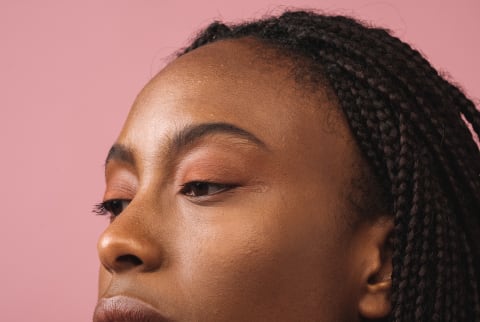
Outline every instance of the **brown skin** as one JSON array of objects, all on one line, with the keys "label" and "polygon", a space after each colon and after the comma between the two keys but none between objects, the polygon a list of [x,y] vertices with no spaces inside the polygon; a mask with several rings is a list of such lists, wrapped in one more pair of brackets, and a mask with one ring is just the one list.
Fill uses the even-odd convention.
[{"label": "brown skin", "polygon": [[[258,43],[250,39],[216,42],[196,50],[174,61],[148,84],[138,97],[117,142],[130,151],[133,161],[115,153],[107,163],[105,200],[124,199],[132,202],[112,222],[100,238],[98,248],[101,264],[99,298],[125,295],[145,301],[174,321],[353,321],[384,316],[389,313],[390,260],[385,249],[385,242],[392,226],[390,219],[359,220],[346,199],[356,164],[361,163],[359,153],[335,102],[327,96],[325,88],[315,94],[302,88],[292,77],[288,59],[273,66],[260,57]],[[261,143],[243,135],[217,130],[180,146],[173,147],[177,133],[193,125],[218,122],[231,124],[254,135]],[[183,185],[193,181],[218,183],[202,190],[184,189]]]}]

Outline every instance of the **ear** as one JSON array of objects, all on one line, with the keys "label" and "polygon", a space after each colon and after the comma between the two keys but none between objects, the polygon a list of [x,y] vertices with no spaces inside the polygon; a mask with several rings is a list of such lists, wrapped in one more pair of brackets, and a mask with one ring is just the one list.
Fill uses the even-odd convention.
[{"label": "ear", "polygon": [[391,239],[393,227],[393,219],[388,217],[381,217],[372,222],[365,223],[361,229],[364,230],[361,236],[359,253],[362,257],[361,285],[360,296],[358,302],[358,310],[361,316],[366,319],[380,319],[385,317],[390,313],[391,309],[390,295],[391,291],[392,255]]}]

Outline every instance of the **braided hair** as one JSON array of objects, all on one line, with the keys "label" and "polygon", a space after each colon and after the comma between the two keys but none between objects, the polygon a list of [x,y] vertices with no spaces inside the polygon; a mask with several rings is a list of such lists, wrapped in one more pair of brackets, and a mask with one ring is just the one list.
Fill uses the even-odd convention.
[{"label": "braided hair", "polygon": [[279,16],[230,26],[215,21],[198,35],[190,45],[178,54],[182,55],[206,44],[225,39],[251,37],[291,58],[300,73],[309,73],[306,78],[313,87],[318,80],[326,80],[335,93],[355,139],[377,178],[382,190],[387,194],[388,210],[394,218],[392,266],[393,264],[390,321],[480,321],[480,152],[471,132],[480,134],[480,114],[473,102],[464,95],[461,90],[443,78],[420,53],[385,30],[366,26],[351,18],[300,11],[288,11]]}]

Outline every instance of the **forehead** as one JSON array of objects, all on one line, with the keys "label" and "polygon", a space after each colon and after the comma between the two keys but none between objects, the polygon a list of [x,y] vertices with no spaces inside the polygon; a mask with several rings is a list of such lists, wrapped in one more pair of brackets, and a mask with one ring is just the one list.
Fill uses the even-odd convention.
[{"label": "forehead", "polygon": [[[166,77],[179,76],[193,78],[198,80],[198,76],[202,76],[205,80],[214,81],[220,78],[224,81],[229,80],[237,83],[237,85],[243,85],[248,84],[248,81],[256,80],[256,84],[268,81],[268,87],[273,88],[281,87],[287,82],[289,87],[296,84],[292,81],[291,72],[293,65],[290,60],[282,55],[276,50],[268,46],[253,38],[236,39],[224,40],[205,45],[179,57],[170,64],[155,77],[153,81]],[[277,76],[281,77],[273,83],[270,82],[272,76]]]},{"label": "forehead", "polygon": [[[234,114],[239,118],[261,119],[260,114],[268,113],[281,108],[276,101],[284,101],[285,105],[297,102],[313,113],[313,104],[306,104],[307,101],[312,101],[311,95],[306,95],[293,79],[291,73],[291,63],[286,59],[278,58],[278,62],[269,62],[264,58],[273,51],[251,39],[237,40],[223,41],[202,47],[179,58],[170,64],[153,79],[142,92],[139,98],[149,99],[175,100],[188,101],[188,105],[199,109],[205,117],[205,111],[215,110],[216,114],[222,112]],[[282,69],[280,59],[285,63]],[[291,113],[296,111],[292,105]],[[189,108],[190,112],[194,112],[194,108]]]},{"label": "forehead", "polygon": [[164,154],[168,142],[179,130],[193,124],[210,123],[228,123],[252,133],[268,146],[279,163],[283,162],[287,170],[287,165],[302,164],[306,171],[316,171],[323,166],[326,170],[351,168],[355,148],[343,117],[335,101],[328,97],[321,83],[318,91],[304,90],[301,84],[296,82],[291,71],[293,67],[287,59],[279,57],[275,63],[268,62],[265,58],[277,56],[253,39],[243,39],[217,42],[197,49],[177,59],[160,72],[144,89],[137,98],[117,142],[132,148],[137,153],[139,158],[146,160]]},{"label": "forehead", "polygon": [[[342,126],[338,127],[338,123],[342,123],[342,116],[331,96],[327,97],[324,84],[319,84],[319,90],[315,92],[305,90],[302,85],[296,82],[293,73],[293,64],[286,58],[282,58],[267,47],[252,39],[222,41],[199,48],[175,60],[151,80],[138,96],[128,119],[127,128],[134,123],[149,121],[174,121],[179,127],[185,122],[229,122],[241,127],[260,129],[267,126],[273,131],[278,127],[282,133],[273,133],[278,136],[287,133],[291,130],[296,131],[298,126],[305,127],[309,122],[312,128],[327,127],[343,132]],[[157,123],[156,129],[163,125]]]}]

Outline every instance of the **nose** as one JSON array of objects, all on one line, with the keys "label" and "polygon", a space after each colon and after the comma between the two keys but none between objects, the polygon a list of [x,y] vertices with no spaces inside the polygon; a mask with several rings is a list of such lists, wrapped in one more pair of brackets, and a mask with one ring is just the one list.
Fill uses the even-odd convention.
[{"label": "nose", "polygon": [[102,264],[110,273],[120,273],[133,270],[143,272],[153,271],[158,269],[161,265],[162,261],[162,251],[158,242],[152,238],[152,234],[148,232],[147,226],[137,222],[136,224],[128,221],[126,217],[122,218],[118,217],[103,233],[100,237],[97,246],[99,257]]}]

